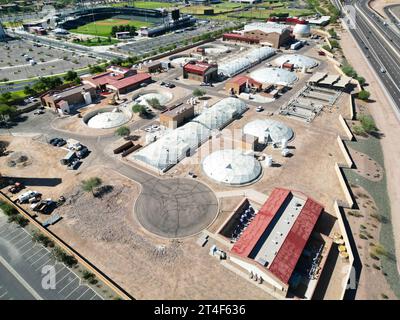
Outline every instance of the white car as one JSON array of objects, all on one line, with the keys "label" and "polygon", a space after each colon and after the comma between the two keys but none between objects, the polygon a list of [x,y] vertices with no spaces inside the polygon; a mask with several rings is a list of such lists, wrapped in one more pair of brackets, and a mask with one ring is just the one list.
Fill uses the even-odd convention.
[{"label": "white car", "polygon": [[264,108],[262,106],[258,106],[256,109],[256,112],[260,112],[264,111]]}]

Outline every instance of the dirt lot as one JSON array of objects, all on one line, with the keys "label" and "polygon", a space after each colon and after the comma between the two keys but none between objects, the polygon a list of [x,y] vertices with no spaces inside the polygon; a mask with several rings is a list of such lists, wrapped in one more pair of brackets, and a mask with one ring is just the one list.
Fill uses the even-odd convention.
[{"label": "dirt lot", "polygon": [[140,227],[134,218],[132,208],[140,187],[133,182],[113,172],[108,171],[106,176],[103,168],[93,168],[85,173],[80,179],[95,175],[102,178],[104,185],[113,185],[113,190],[101,199],[95,198],[89,193],[82,193],[79,187],[71,188],[66,194],[71,203],[61,207],[60,211],[64,218],[61,222],[52,227],[53,231],[63,238],[135,297],[139,299],[270,299],[267,294],[223,267],[218,260],[208,255],[208,248],[202,248],[196,244],[197,237],[188,238],[182,241],[172,240],[163,240],[147,233]]},{"label": "dirt lot", "polygon": [[[26,190],[31,189],[42,193],[45,198],[58,198],[63,192],[63,190],[74,183],[75,177],[80,174],[69,170],[58,161],[67,154],[67,150],[49,145],[38,141],[38,137],[18,137],[2,136],[0,140],[10,142],[7,151],[11,153],[8,156],[0,157],[1,175],[8,177],[18,177],[17,181],[23,181],[26,186]],[[27,161],[17,164],[14,166],[10,166],[10,161],[17,157],[15,155],[26,157]]]}]

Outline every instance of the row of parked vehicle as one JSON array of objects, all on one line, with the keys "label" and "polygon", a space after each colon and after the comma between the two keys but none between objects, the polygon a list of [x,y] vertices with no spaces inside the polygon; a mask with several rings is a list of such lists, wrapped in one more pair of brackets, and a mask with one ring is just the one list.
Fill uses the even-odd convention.
[{"label": "row of parked vehicle", "polygon": [[160,83],[160,86],[164,86],[168,88],[172,88],[176,87],[175,84],[171,83],[167,83],[163,81]]}]

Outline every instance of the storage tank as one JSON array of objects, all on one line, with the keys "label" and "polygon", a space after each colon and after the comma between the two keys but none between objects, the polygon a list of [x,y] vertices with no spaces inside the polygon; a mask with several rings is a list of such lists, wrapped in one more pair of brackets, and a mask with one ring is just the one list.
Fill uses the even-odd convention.
[{"label": "storage tank", "polygon": [[284,138],[281,140],[281,147],[282,149],[286,149],[287,148],[288,140]]},{"label": "storage tank", "polygon": [[85,102],[87,105],[92,104],[92,98],[90,92],[85,92],[83,93],[83,97],[85,101]]},{"label": "storage tank", "polygon": [[298,37],[309,37],[311,33],[310,27],[309,24],[296,24],[293,30],[293,34]]}]

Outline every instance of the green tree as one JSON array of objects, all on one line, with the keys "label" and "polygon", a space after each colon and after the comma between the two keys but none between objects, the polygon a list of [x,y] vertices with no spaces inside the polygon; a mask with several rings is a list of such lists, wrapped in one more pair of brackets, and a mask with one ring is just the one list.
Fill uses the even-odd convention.
[{"label": "green tree", "polygon": [[102,184],[102,180],[98,177],[93,177],[82,181],[82,189],[86,192],[91,192],[93,196],[95,196],[94,191],[94,189],[98,187]]},{"label": "green tree", "polygon": [[145,101],[153,108],[159,110],[163,110],[164,108],[165,107],[161,105],[161,104],[157,98],[152,98]]},{"label": "green tree", "polygon": [[71,82],[75,80],[78,76],[78,75],[75,71],[71,70],[69,70],[64,77],[64,80],[68,81],[72,81]]},{"label": "green tree", "polygon": [[201,97],[205,95],[206,93],[206,92],[198,88],[197,88],[195,89],[194,89],[192,93],[193,95],[193,96],[197,97]]},{"label": "green tree", "polygon": [[17,109],[15,107],[7,105],[8,104],[0,104],[0,120],[1,118],[4,122],[6,119],[7,116],[8,118],[9,119],[15,113]]},{"label": "green tree", "polygon": [[137,113],[142,117],[146,117],[148,114],[148,113],[145,106],[138,104],[136,104],[132,106],[132,112]]},{"label": "green tree", "polygon": [[35,95],[36,93],[36,91],[31,87],[27,85],[27,86],[24,87],[24,93],[29,96]]},{"label": "green tree", "polygon": [[367,101],[369,99],[370,95],[370,93],[369,92],[365,90],[361,90],[358,94],[357,96],[360,100]]},{"label": "green tree", "polygon": [[375,123],[372,117],[367,115],[363,115],[359,118],[362,128],[363,128],[365,132],[370,133],[377,130]]},{"label": "green tree", "polygon": [[130,127],[124,126],[119,127],[116,131],[115,129],[115,132],[118,136],[125,137],[129,136],[131,132],[129,128]]}]

